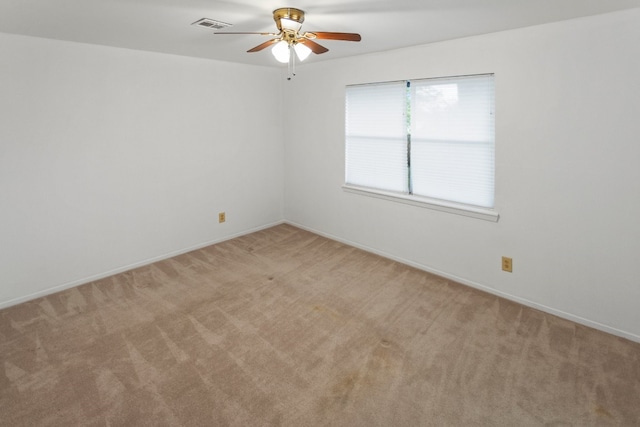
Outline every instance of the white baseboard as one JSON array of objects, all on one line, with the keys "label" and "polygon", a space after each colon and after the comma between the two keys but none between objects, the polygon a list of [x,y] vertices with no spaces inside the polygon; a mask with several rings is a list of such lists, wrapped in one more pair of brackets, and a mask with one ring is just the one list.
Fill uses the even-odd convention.
[{"label": "white baseboard", "polygon": [[345,239],[290,221],[283,221],[288,224],[322,236],[366,251],[439,276],[456,282],[521,304],[556,316],[586,326],[617,336],[636,342],[640,342],[640,336],[626,331],[622,330],[594,321],[544,305],[510,294],[495,289],[467,279],[418,263],[398,257],[380,250]]},{"label": "white baseboard", "polygon": [[57,285],[40,291],[5,301],[0,302],[0,309],[6,308],[15,305],[48,295],[98,280],[117,274],[173,257],[238,237],[278,225],[283,224],[283,220],[246,230],[217,239],[200,243],[192,246],[167,253],[127,265],[76,280]]}]

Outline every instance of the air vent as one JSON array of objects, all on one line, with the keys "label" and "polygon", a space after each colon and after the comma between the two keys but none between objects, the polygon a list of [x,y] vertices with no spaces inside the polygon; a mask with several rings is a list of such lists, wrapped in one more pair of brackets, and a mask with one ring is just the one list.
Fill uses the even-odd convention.
[{"label": "air vent", "polygon": [[232,24],[227,23],[206,18],[203,18],[199,20],[192,23],[191,25],[194,25],[216,30],[226,28],[232,26]]}]

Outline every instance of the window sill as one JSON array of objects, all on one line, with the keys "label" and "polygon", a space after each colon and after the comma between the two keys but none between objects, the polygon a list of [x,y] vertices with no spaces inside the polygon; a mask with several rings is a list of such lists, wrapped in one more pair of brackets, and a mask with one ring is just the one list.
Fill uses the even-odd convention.
[{"label": "window sill", "polygon": [[347,192],[406,204],[419,207],[431,209],[454,214],[480,219],[493,222],[497,222],[499,218],[499,214],[491,209],[477,207],[456,203],[422,197],[406,195],[363,187],[352,186],[345,184],[342,189]]}]

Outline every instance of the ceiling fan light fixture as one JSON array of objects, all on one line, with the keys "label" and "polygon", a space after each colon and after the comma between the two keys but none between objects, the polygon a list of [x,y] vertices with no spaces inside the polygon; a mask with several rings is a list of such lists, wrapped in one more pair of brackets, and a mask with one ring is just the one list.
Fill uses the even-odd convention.
[{"label": "ceiling fan light fixture", "polygon": [[303,61],[309,56],[312,51],[310,48],[301,43],[297,43],[294,45],[294,49],[299,60]]},{"label": "ceiling fan light fixture", "polygon": [[283,40],[276,43],[273,47],[271,51],[276,60],[282,63],[288,63],[290,60],[290,55],[289,44]]}]

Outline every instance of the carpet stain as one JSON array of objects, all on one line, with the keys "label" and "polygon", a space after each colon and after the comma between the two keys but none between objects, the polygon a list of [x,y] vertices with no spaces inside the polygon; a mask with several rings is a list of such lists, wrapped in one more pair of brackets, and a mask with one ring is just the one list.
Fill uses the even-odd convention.
[{"label": "carpet stain", "polygon": [[332,395],[335,401],[339,402],[342,405],[346,405],[349,400],[349,398],[353,393],[354,389],[358,383],[359,377],[358,373],[351,373],[340,381],[333,387],[332,391]]},{"label": "carpet stain", "polygon": [[596,405],[594,409],[595,413],[599,415],[599,416],[603,416],[609,418],[613,418],[613,415],[606,409],[600,405]]},{"label": "carpet stain", "polygon": [[323,314],[327,316],[336,321],[338,321],[342,319],[341,315],[335,311],[325,306],[319,305],[314,305],[313,307],[313,311]]}]

